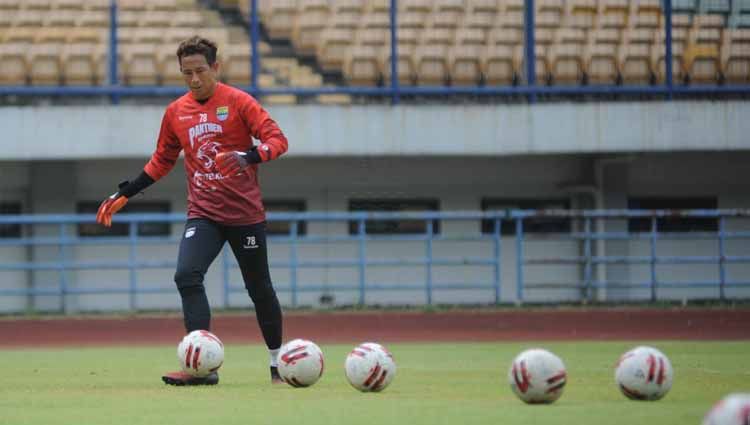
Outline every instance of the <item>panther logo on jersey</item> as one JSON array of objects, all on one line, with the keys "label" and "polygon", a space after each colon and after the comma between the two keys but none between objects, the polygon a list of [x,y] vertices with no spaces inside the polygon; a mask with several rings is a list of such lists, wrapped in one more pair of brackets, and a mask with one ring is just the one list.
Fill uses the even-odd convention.
[{"label": "panther logo on jersey", "polygon": [[196,156],[201,162],[205,170],[210,170],[214,168],[215,162],[215,158],[219,152],[219,144],[216,142],[209,142],[201,145],[198,149]]}]

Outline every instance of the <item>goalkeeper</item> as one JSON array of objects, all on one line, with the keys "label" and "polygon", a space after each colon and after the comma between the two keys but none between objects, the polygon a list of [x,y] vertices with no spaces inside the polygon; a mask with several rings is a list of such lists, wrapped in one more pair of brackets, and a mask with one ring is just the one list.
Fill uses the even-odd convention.
[{"label": "goalkeeper", "polygon": [[[282,311],[270,277],[267,253],[265,215],[257,174],[259,164],[276,159],[287,151],[287,140],[277,124],[252,96],[218,81],[217,45],[211,41],[197,36],[181,42],[177,51],[178,62],[189,91],[166,108],[155,151],[139,176],[132,181],[121,183],[117,191],[102,202],[97,214],[97,221],[107,227],[111,226],[112,216],[127,204],[128,200],[167,174],[174,166],[180,153],[184,150],[184,163],[188,186],[187,220],[180,244],[176,271],[174,279],[181,298],[186,331],[210,330],[211,313],[204,285],[204,274],[227,241],[239,265],[246,289],[255,307],[257,320],[269,352],[272,383],[280,382],[276,360],[282,339]],[[213,385],[219,382],[216,372],[204,378],[195,378],[184,372],[171,372],[161,377],[169,385]],[[261,142],[254,146],[251,136]]]}]

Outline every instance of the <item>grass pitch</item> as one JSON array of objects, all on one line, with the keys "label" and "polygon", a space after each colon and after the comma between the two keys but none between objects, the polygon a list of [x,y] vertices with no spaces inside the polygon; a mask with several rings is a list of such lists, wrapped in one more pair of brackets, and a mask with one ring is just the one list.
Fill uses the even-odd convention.
[{"label": "grass pitch", "polygon": [[[0,424],[24,425],[85,424],[139,425],[172,424],[240,424],[244,425],[275,424],[333,425],[338,424],[454,424],[545,424],[608,425],[641,423],[665,425],[699,424],[708,407],[728,392],[750,391],[750,369],[747,365],[750,342],[647,342],[663,351],[671,360],[675,370],[674,388],[659,402],[638,402],[625,399],[615,387],[613,365],[622,353],[640,342],[492,343],[389,344],[399,368],[393,384],[382,393],[360,393],[348,385],[343,372],[344,358],[353,346],[320,344],[326,357],[326,372],[314,387],[300,389],[270,384],[265,346],[226,346],[226,361],[221,370],[221,383],[216,387],[168,387],[161,382],[160,373],[176,368],[176,346],[0,351]],[[542,346],[558,354],[567,365],[568,383],[560,400],[552,405],[528,406],[519,401],[510,391],[506,375],[511,361],[522,349]]]}]

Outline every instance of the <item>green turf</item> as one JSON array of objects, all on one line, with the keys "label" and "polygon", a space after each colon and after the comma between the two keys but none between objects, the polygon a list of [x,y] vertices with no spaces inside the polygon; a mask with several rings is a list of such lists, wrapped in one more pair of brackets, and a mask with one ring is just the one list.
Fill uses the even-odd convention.
[{"label": "green turf", "polygon": [[[175,347],[94,348],[47,350],[0,350],[0,424],[100,424],[147,425],[299,424],[304,425],[355,424],[545,424],[607,425],[624,424],[698,424],[710,405],[728,392],[750,390],[750,372],[746,366],[750,342],[649,342],[669,355],[675,369],[674,386],[666,398],[658,402],[638,402],[626,400],[613,384],[613,366],[619,355],[637,343],[625,342],[603,343],[573,342],[569,343],[391,344],[399,369],[393,384],[381,394],[359,393],[349,386],[343,374],[343,361],[351,346],[321,345],[326,357],[326,372],[315,386],[303,389],[270,385],[267,368],[267,353],[264,347],[228,345],[219,387],[167,387],[159,381],[160,373],[176,366]],[[562,356],[568,368],[568,384],[559,402],[546,406],[526,406],[513,396],[507,383],[507,368],[518,351],[540,345]]]}]

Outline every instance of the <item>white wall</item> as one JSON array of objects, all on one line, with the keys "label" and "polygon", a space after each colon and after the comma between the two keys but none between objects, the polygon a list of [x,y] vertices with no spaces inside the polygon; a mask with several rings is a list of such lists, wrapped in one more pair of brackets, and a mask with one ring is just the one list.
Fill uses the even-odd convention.
[{"label": "white wall", "polygon": [[[499,155],[567,153],[650,152],[685,150],[748,150],[750,141],[746,136],[750,131],[750,103],[738,101],[697,101],[655,102],[515,104],[509,105],[384,105],[322,106],[315,105],[271,106],[270,111],[290,139],[290,156],[447,155]],[[149,155],[153,150],[166,103],[161,105],[5,107],[0,114],[0,126],[4,131],[0,146],[0,158],[8,160],[136,158]]]},{"label": "white wall", "polygon": [[[469,156],[418,158],[388,157],[286,158],[261,166],[261,180],[266,198],[305,198],[310,211],[345,211],[351,197],[375,197],[438,198],[442,210],[478,210],[482,197],[533,198],[566,198],[575,190],[595,185],[598,167],[603,167],[604,208],[623,208],[629,196],[717,196],[720,208],[750,208],[750,185],[745,176],[750,154],[744,152],[728,153],[641,154],[607,162],[585,155],[490,157]],[[31,163],[0,163],[0,170],[16,177],[0,180],[0,193],[28,194],[29,199],[23,206],[26,212],[72,213],[76,200],[100,200],[114,190],[117,182],[137,174],[147,158],[123,160],[39,161]],[[160,270],[138,270],[139,284],[148,289],[164,289],[164,293],[137,295],[137,305],[143,309],[179,308],[179,299],[172,280],[173,266]],[[169,200],[174,211],[185,211],[184,174],[181,161],[170,175],[147,190],[142,200]],[[572,284],[581,280],[581,266],[529,266],[524,269],[525,281],[535,283]],[[127,288],[130,279],[127,271],[80,271],[67,273],[71,287],[83,288],[99,286]],[[357,269],[321,268],[299,270],[299,286],[357,283]],[[434,267],[433,278],[435,283],[492,282],[492,267]],[[513,237],[502,238],[501,300],[514,303],[516,297],[516,255]],[[579,255],[580,246],[573,242],[531,237],[525,249],[526,258]],[[129,295],[98,295],[67,297],[71,311],[128,309]],[[368,283],[416,283],[425,281],[424,267],[397,267],[367,270]],[[659,266],[659,281],[716,279],[717,265],[685,266]],[[435,242],[434,256],[483,257],[492,255],[491,243]],[[411,242],[368,246],[370,258],[423,258],[424,244]],[[300,249],[300,259],[356,258],[356,246],[348,244],[306,246]],[[495,299],[492,289],[435,292],[433,303],[488,303]],[[424,290],[368,292],[366,302],[374,304],[424,304]],[[70,257],[79,261],[126,260],[128,247],[96,247],[77,247]],[[659,255],[713,255],[711,241],[680,243],[664,242],[658,242]],[[610,266],[600,272],[609,280],[646,281],[649,276],[647,266]],[[2,263],[29,255],[36,261],[52,260],[59,254],[56,247],[36,248],[29,254],[21,247],[0,250]],[[526,290],[526,301],[577,300],[581,294],[577,289]],[[175,262],[177,245],[141,246],[137,253],[139,259]],[[206,281],[213,306],[223,304],[221,258],[213,264]],[[607,255],[644,255],[647,249],[642,242],[610,242],[606,246]],[[479,234],[479,222],[443,222],[440,227],[444,235]],[[716,290],[660,290],[659,297],[676,299],[712,297]],[[346,223],[310,223],[308,234],[346,234]],[[57,272],[37,272],[30,278],[36,288],[55,288],[59,281]],[[610,299],[646,299],[648,290],[610,290],[605,295]],[[750,265],[729,265],[727,279],[750,281]],[[24,274],[0,272],[3,284],[24,286],[31,280]],[[749,241],[730,241],[726,251],[732,255],[750,255]],[[288,245],[272,244],[271,262],[288,262]],[[61,301],[55,297],[37,297],[32,305],[41,309],[58,309]],[[22,309],[27,300],[19,298],[0,298],[1,311]],[[274,282],[280,289],[290,283],[288,269],[272,267]],[[336,303],[349,304],[358,301],[357,291],[335,292]],[[248,296],[241,290],[231,295],[228,305],[236,307],[249,305]],[[297,303],[317,306],[320,292],[301,292]],[[750,220],[730,220],[729,229],[750,229]],[[727,291],[730,296],[749,297],[750,289]],[[242,288],[238,270],[232,270],[232,285]],[[292,301],[287,291],[279,294],[283,305]],[[181,235],[182,223],[173,224],[173,236]],[[40,229],[36,234],[55,234],[56,228]]]}]

